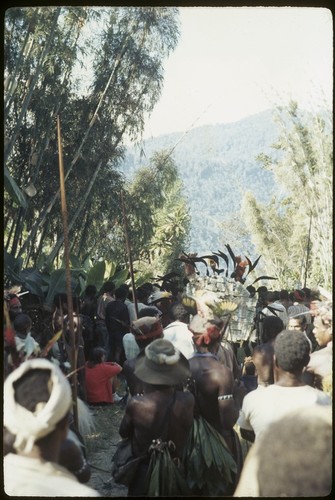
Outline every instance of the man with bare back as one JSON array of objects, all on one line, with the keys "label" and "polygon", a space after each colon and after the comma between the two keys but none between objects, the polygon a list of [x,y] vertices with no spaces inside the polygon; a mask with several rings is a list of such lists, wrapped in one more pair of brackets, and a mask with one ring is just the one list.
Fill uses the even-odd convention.
[{"label": "man with bare back", "polygon": [[[143,383],[143,395],[136,395],[128,401],[119,431],[122,438],[131,437],[134,456],[146,455],[138,470],[135,478],[128,488],[128,496],[183,496],[187,490],[186,482],[183,478],[182,463],[184,448],[193,422],[194,398],[191,393],[177,390],[176,386],[183,384],[190,375],[189,364],[186,358],[174,347],[172,343],[164,339],[157,339],[150,343],[136,358],[135,374]],[[169,462],[176,475],[171,476],[171,467],[168,474],[166,470],[157,477],[150,476],[152,469],[161,455],[162,448],[168,453]],[[179,489],[182,482],[183,488]]]},{"label": "man with bare back", "polygon": [[257,374],[258,386],[267,386],[274,383],[273,361],[274,349],[274,344],[276,336],[284,329],[284,324],[280,317],[273,316],[266,316],[263,321],[262,343],[254,348],[253,355],[251,359],[254,363]]},{"label": "man with bare back", "polygon": [[[189,481],[196,482],[194,494],[204,496],[216,496],[232,494],[242,466],[242,455],[240,443],[237,435],[233,428],[238,418],[240,403],[236,396],[237,388],[234,382],[233,372],[219,361],[217,354],[220,344],[223,322],[217,318],[209,319],[196,315],[189,325],[197,351],[189,361],[192,374],[190,389],[196,398],[195,413],[197,429],[196,433],[199,447],[205,450],[202,443],[209,443],[208,449],[219,446],[219,451],[211,456],[207,456],[208,450],[202,453],[202,465],[198,467],[200,457],[192,455],[192,448],[195,443],[189,443],[189,461],[194,460],[193,472],[189,472]],[[212,461],[217,464],[217,457],[225,455],[225,461],[211,469],[204,473],[205,465]]]}]

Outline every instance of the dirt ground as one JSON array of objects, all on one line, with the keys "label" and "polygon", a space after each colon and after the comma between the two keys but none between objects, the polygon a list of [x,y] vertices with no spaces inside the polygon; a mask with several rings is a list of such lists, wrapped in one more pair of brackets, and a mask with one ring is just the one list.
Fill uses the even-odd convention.
[{"label": "dirt ground", "polygon": [[125,486],[116,484],[113,479],[110,472],[111,466],[111,459],[116,448],[116,445],[120,438],[118,431],[120,423],[124,413],[124,407],[120,402],[112,405],[103,407],[95,407],[92,409],[96,430],[91,434],[85,436],[85,440],[87,452],[87,459],[91,467],[91,477],[87,485],[98,491],[102,496],[111,497],[123,497],[127,496],[127,489]]}]

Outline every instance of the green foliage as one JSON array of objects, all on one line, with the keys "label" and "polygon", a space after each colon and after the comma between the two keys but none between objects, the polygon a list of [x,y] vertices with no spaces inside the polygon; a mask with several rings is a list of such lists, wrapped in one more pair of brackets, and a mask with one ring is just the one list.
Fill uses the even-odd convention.
[{"label": "green foliage", "polygon": [[[66,276],[66,270],[64,266],[59,269],[48,271],[45,267],[41,269],[36,269],[30,268],[22,269],[22,259],[19,258],[15,259],[7,252],[5,252],[5,288],[9,289],[16,286],[28,291],[34,296],[36,296],[36,300],[48,308],[52,306],[54,296],[58,293],[67,293]],[[116,288],[125,283],[130,284],[129,271],[123,266],[118,266],[115,262],[99,261],[93,263],[86,258],[82,263],[75,256],[71,255],[71,262],[78,267],[71,267],[70,272],[72,295],[81,296],[87,285],[94,285],[99,292],[104,282],[112,280],[115,284]],[[142,273],[137,270],[135,278],[135,287],[139,286],[153,277],[153,273]]]},{"label": "green foliage", "polygon": [[[132,7],[91,8],[87,7],[8,8],[5,19],[5,163],[8,173],[6,177],[12,199],[5,207],[6,234],[6,247],[13,256],[23,256],[25,266],[35,266],[43,254],[48,256],[47,266],[59,267],[62,256],[63,236],[63,225],[59,203],[58,140],[56,129],[56,117],[60,116],[64,166],[66,182],[68,222],[71,251],[81,260],[88,252],[93,259],[124,260],[122,225],[119,194],[125,187],[125,181],[119,170],[123,155],[122,143],[125,136],[138,139],[143,130],[145,116],[151,112],[160,95],[163,82],[163,59],[176,47],[179,33],[178,10],[174,8]],[[86,90],[77,83],[84,75],[77,72],[81,64],[93,67],[90,58],[94,60],[91,84]],[[30,182],[36,187],[36,194],[24,202],[22,191]]]},{"label": "green foliage", "polygon": [[274,273],[279,277],[280,285],[287,288],[308,284],[312,288],[320,284],[328,289],[332,289],[332,240],[331,236],[332,220],[332,135],[331,126],[326,125],[327,116],[313,115],[300,112],[296,103],[292,102],[288,109],[278,108],[275,117],[281,129],[281,133],[273,148],[281,153],[278,158],[263,154],[258,156],[258,160],[263,164],[263,168],[273,172],[278,186],[284,186],[286,196],[279,200],[274,196],[268,204],[260,204],[251,193],[246,193],[243,202],[243,215],[250,229],[255,245],[264,256],[269,272]]},{"label": "green foliage", "polygon": [[[183,185],[183,196],[187,201],[191,220],[189,240],[184,248],[203,253],[219,248],[227,241],[231,242],[239,253],[248,248],[248,254],[253,255],[257,254],[250,240],[250,236],[239,213],[242,199],[246,190],[251,190],[261,202],[269,201],[275,190],[274,177],[272,172],[262,170],[254,158],[262,152],[270,152],[270,146],[275,140],[278,134],[278,128],[272,119],[270,110],[234,123],[202,126],[188,131],[185,136],[178,132],[152,138],[143,142],[141,149],[128,148],[125,155],[124,170],[128,177],[147,164],[146,158],[150,158],[154,152],[160,150],[173,151],[173,157],[178,169],[180,179]],[[237,219],[233,220],[234,215]]]},{"label": "green foliage", "polygon": [[189,234],[190,222],[188,208],[183,193],[183,185],[180,180],[178,169],[169,151],[163,150],[154,153],[150,160],[149,165],[138,169],[129,188],[130,197],[127,201],[127,207],[130,229],[130,237],[132,244],[132,251],[141,272],[164,275],[168,271],[173,271],[176,265],[175,259],[184,247]]}]

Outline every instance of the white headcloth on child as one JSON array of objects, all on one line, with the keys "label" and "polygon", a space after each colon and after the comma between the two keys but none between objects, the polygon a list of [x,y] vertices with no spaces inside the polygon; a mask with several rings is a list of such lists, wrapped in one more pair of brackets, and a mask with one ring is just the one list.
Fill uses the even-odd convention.
[{"label": "white headcloth on child", "polygon": [[[24,362],[7,377],[4,384],[4,425],[15,437],[14,447],[17,451],[28,453],[32,450],[34,443],[39,439],[46,436],[54,430],[57,424],[68,412],[72,404],[71,389],[70,384],[58,366],[43,358],[36,358]],[[16,402],[15,397],[14,383],[21,378],[24,374],[33,369],[45,369],[51,371],[50,380],[52,384],[50,397],[48,401],[38,403],[34,412],[28,410]]]}]

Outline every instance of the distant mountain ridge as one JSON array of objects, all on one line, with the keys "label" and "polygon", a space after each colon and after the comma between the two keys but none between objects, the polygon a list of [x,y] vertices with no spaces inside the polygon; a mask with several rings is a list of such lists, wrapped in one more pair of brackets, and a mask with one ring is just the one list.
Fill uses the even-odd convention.
[{"label": "distant mountain ridge", "polygon": [[[233,123],[200,126],[191,130],[183,137],[183,133],[172,133],[145,140],[143,146],[145,156],[141,155],[139,150],[132,147],[127,149],[123,172],[130,178],[138,167],[146,165],[154,152],[162,149],[171,150],[176,146],[172,154],[178,166],[185,190],[185,195],[189,203],[192,221],[190,251],[206,252],[221,249],[229,240],[218,224],[224,220],[229,223],[229,217],[240,209],[243,196],[247,190],[252,191],[258,201],[267,202],[277,189],[272,172],[265,171],[256,160],[256,156],[262,153],[274,155],[276,153],[271,146],[278,138],[279,131],[272,118],[272,110],[267,110]],[[246,242],[241,241],[241,248],[246,245],[250,246],[250,241]]]}]

